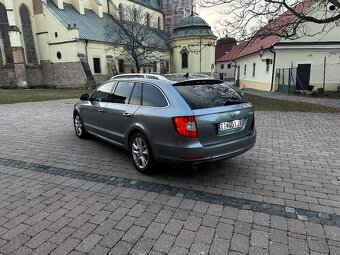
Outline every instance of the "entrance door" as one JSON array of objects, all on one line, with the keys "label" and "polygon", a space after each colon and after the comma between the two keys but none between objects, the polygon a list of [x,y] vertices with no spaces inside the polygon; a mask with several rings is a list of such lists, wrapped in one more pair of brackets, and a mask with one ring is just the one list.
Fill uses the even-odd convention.
[{"label": "entrance door", "polygon": [[298,64],[297,70],[296,81],[296,90],[309,90],[310,78],[310,76],[311,64]]}]

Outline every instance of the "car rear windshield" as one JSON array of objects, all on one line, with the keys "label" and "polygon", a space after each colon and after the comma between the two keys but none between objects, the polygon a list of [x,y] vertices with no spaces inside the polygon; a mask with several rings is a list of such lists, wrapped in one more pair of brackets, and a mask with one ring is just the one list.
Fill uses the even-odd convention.
[{"label": "car rear windshield", "polygon": [[217,82],[213,83],[209,82],[201,82],[195,81],[195,83],[186,82],[182,83],[178,83],[173,85],[175,88],[184,99],[191,108],[192,110],[217,107],[238,104],[246,102],[235,90],[226,84]]}]

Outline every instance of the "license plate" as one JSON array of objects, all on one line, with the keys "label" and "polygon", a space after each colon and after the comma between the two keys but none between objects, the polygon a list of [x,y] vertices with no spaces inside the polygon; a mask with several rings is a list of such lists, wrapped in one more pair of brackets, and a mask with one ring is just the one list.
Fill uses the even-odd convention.
[{"label": "license plate", "polygon": [[240,129],[242,126],[242,119],[238,120],[236,120],[228,122],[224,122],[220,123],[217,125],[217,129],[218,133],[234,131]]}]

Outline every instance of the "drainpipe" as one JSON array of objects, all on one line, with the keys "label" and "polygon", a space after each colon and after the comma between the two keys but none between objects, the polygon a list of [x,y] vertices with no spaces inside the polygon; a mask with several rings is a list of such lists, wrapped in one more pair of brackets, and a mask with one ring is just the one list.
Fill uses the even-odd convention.
[{"label": "drainpipe", "polygon": [[85,39],[85,52],[87,63],[88,61],[88,41],[89,40]]},{"label": "drainpipe", "polygon": [[234,78],[234,85],[236,85],[236,78],[237,64],[235,60],[232,60],[231,63],[233,63],[232,66],[232,68],[234,63],[234,76],[233,74]]},{"label": "drainpipe", "polygon": [[277,52],[273,51],[273,46],[270,47],[270,52],[273,53],[274,57],[273,60],[273,65],[272,76],[271,87],[270,91],[274,90],[273,89],[274,83],[275,73],[276,57],[276,53]]}]

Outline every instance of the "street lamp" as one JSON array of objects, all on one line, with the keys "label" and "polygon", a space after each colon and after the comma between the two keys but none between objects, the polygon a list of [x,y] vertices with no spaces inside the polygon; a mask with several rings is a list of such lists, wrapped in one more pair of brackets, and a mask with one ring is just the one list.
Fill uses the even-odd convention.
[{"label": "street lamp", "polygon": [[264,54],[264,49],[262,45],[258,52],[259,55],[262,61],[262,58]]}]

